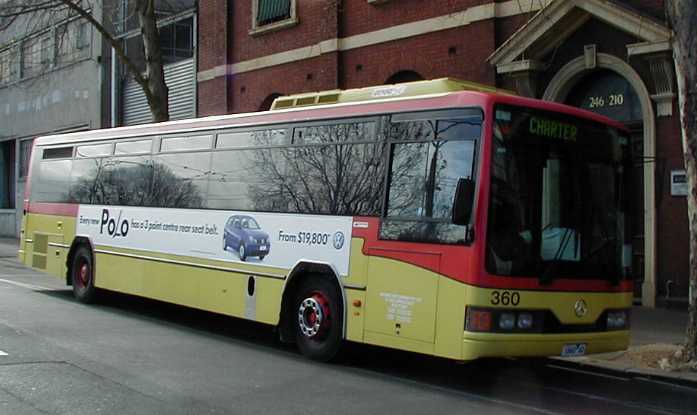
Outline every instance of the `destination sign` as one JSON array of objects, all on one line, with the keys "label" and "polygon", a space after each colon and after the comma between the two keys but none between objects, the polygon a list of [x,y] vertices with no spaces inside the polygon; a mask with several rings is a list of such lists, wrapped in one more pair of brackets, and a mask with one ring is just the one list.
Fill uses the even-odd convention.
[{"label": "destination sign", "polygon": [[529,129],[530,133],[540,136],[567,141],[576,141],[577,137],[578,129],[575,125],[541,117],[536,117],[534,116],[530,118],[529,125]]}]

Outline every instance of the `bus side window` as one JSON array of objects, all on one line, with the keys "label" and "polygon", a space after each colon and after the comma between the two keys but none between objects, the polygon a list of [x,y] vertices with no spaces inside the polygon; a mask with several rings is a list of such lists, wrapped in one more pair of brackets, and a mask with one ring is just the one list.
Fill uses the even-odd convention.
[{"label": "bus side window", "polygon": [[69,184],[69,179],[73,161],[69,159],[65,160],[49,160],[36,160],[38,165],[36,178],[32,180],[31,195],[31,200],[35,202],[55,202],[57,203],[68,202]]},{"label": "bus side window", "polygon": [[481,132],[481,114],[475,116],[452,120],[415,120],[397,123],[391,130],[392,145],[385,217],[381,224],[380,235],[381,239],[421,242],[446,243],[466,243],[466,226],[452,223],[454,199],[458,181],[462,179],[474,180],[476,144]]}]

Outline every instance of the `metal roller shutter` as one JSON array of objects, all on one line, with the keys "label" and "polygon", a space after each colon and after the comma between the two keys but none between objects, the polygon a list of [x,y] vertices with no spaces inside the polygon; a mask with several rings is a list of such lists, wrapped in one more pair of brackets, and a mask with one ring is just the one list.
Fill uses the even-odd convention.
[{"label": "metal roller shutter", "polygon": [[[194,58],[164,66],[165,80],[169,90],[169,106],[170,120],[193,118],[196,116],[196,84]],[[123,91],[123,125],[133,125],[151,122],[152,118],[146,98],[140,86],[130,78],[126,81]]]}]

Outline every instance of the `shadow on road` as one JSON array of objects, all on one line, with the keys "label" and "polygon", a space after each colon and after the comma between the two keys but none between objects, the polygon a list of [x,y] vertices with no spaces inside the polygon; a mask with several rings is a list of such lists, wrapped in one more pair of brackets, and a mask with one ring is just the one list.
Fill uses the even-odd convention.
[{"label": "shadow on road", "polygon": [[[692,413],[697,406],[697,390],[619,375],[615,376],[561,367],[546,359],[484,359],[467,363],[459,363],[444,359],[364,345],[349,343],[342,361],[331,366],[331,370],[410,384],[415,387],[433,389],[467,398],[511,406],[523,411],[554,413]],[[104,312],[173,327],[257,350],[263,349],[267,352],[287,358],[303,360],[293,346],[279,343],[274,328],[262,324],[134,296],[110,292],[101,294],[99,302],[92,307]],[[66,290],[40,292],[45,295],[73,303],[72,291]]]}]

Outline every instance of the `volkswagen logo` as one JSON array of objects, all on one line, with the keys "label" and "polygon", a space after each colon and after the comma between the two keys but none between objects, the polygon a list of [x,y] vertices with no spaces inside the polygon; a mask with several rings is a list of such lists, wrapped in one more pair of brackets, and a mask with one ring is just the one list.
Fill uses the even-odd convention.
[{"label": "volkswagen logo", "polygon": [[340,231],[337,231],[333,236],[333,245],[335,249],[339,250],[343,247],[345,240],[344,234]]},{"label": "volkswagen logo", "polygon": [[584,317],[586,315],[588,311],[588,307],[586,303],[583,299],[579,299],[574,305],[574,312],[577,317],[580,318]]}]

